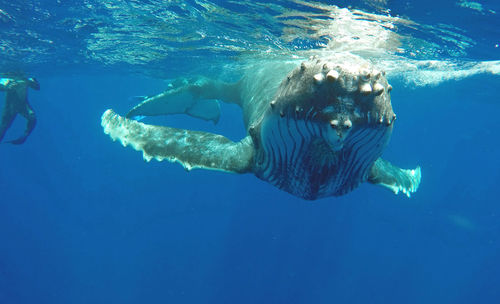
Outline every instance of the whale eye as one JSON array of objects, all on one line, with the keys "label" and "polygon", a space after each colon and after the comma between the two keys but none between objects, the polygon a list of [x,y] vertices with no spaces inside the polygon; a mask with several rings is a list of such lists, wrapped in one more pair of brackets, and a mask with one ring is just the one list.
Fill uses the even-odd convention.
[{"label": "whale eye", "polygon": [[348,118],[345,122],[344,120],[344,126],[346,129],[350,129],[352,127],[352,123]]}]

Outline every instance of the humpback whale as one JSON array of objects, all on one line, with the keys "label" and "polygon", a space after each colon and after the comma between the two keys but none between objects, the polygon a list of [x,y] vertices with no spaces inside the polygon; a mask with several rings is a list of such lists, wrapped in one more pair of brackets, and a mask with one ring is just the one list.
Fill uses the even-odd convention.
[{"label": "humpback whale", "polygon": [[[384,71],[379,70],[370,62],[358,56],[346,53],[342,53],[320,58],[314,57],[301,62],[296,60],[271,60],[248,68],[240,80],[232,83],[201,77],[197,79],[181,80],[171,88],[160,94],[146,98],[136,106],[124,117],[117,114],[111,109],[105,111],[101,119],[102,130],[113,139],[142,152],[145,160],[166,160],[179,163],[189,170],[196,168],[219,170],[236,173],[252,173],[259,178],[295,196],[309,200],[346,194],[364,182],[383,186],[396,193],[402,192],[408,196],[417,190],[421,179],[421,168],[402,169],[381,158],[382,153],[389,142],[396,118],[391,105],[391,86],[387,81]],[[134,117],[183,113],[198,118],[216,122],[219,118],[219,101],[237,104],[242,108],[246,136],[236,143],[219,134],[146,124],[133,119]]]}]

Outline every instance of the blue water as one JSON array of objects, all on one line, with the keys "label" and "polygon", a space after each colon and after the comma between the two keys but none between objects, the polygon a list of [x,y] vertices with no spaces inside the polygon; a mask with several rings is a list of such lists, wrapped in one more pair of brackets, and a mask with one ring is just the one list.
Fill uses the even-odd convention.
[{"label": "blue water", "polygon": [[[261,45],[241,42],[250,23],[240,28],[229,22],[227,33],[242,50],[200,49],[199,44],[211,45],[212,40],[170,42],[171,53],[160,59],[160,66],[129,59],[111,63],[109,58],[120,53],[120,44],[99,50],[99,57],[86,57],[85,39],[108,21],[109,11],[94,10],[94,24],[81,33],[64,29],[87,15],[81,7],[98,4],[91,1],[73,1],[69,3],[33,1],[31,9],[19,10],[25,2],[0,0],[0,8],[17,21],[1,20],[3,51],[0,57],[1,69],[21,68],[39,79],[42,90],[28,92],[39,121],[28,141],[20,146],[0,144],[0,303],[467,303],[500,303],[500,208],[497,188],[500,176],[498,75],[484,74],[431,86],[412,88],[395,80],[392,101],[398,120],[384,157],[403,167],[422,166],[422,184],[411,200],[367,183],[345,196],[308,202],[281,191],[249,174],[239,175],[200,170],[186,171],[177,164],[143,161],[140,153],[112,142],[100,127],[100,117],[107,107],[124,114],[134,103],[130,96],[156,94],[165,89],[164,79],[188,72],[207,61],[213,65],[228,62],[246,47],[253,52],[265,52]],[[415,1],[400,5],[388,2],[393,14],[435,26],[441,22],[451,24],[475,43],[465,50],[453,45],[427,59],[476,60],[499,60],[500,19],[496,1],[482,1],[484,12],[461,7],[452,1],[440,3],[441,7]],[[224,105],[218,126],[184,117],[156,118],[156,122],[221,133],[235,141],[245,135],[240,111],[236,106]],[[256,27],[268,30],[269,37],[278,39],[279,26],[266,19],[255,19]],[[243,13],[255,9],[250,3],[239,4],[214,1],[215,5]],[[290,42],[272,41],[271,45],[301,44],[300,48],[318,47],[322,39]],[[8,133],[8,140],[16,137],[25,126],[19,118]],[[46,48],[34,40],[50,38],[66,48]],[[353,6],[378,14],[382,9],[362,1]],[[274,4],[308,11],[301,5],[277,0]],[[206,33],[220,28],[201,18]],[[409,34],[437,39],[424,29]],[[25,45],[22,51],[5,51],[10,46]],[[35,29],[39,36],[29,36],[23,27]],[[197,7],[195,1],[182,2],[189,7]],[[141,1],[147,6],[157,1]],[[335,4],[345,8],[345,0]]]}]

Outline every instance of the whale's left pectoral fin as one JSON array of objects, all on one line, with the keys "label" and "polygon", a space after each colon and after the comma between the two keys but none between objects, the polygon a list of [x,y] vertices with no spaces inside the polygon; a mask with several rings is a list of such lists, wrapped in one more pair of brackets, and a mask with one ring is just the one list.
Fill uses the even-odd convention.
[{"label": "whale's left pectoral fin", "polygon": [[393,165],[389,162],[380,158],[376,160],[371,170],[367,181],[373,184],[377,184],[388,188],[396,194],[397,194],[401,191],[409,197],[413,193],[417,191],[421,180],[421,171],[420,166],[413,170],[409,169],[402,169]]},{"label": "whale's left pectoral fin", "polygon": [[237,173],[243,173],[250,172],[252,168],[253,152],[253,140],[248,136],[239,142],[234,142],[223,136],[206,132],[196,131],[160,126],[149,125],[133,120],[119,116],[111,110],[107,110],[102,116],[101,123],[105,133],[109,135],[113,140],[119,140],[124,146],[131,145],[135,150],[142,151],[144,159],[148,161],[154,158],[160,161],[165,159],[172,162],[178,162],[187,169],[200,168],[218,170]]},{"label": "whale's left pectoral fin", "polygon": [[126,116],[128,118],[134,118],[148,116],[152,116],[176,114],[186,114],[192,117],[214,122],[215,125],[220,117],[220,105],[217,99],[202,99],[194,98],[190,92],[183,88],[178,89],[172,89],[157,95],[148,97],[136,97],[133,99],[141,101],[136,106],[132,108]]}]

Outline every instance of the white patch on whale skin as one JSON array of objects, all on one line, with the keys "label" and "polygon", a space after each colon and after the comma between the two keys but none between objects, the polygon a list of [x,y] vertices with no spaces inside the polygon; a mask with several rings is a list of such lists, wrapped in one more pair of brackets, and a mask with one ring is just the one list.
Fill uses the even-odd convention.
[{"label": "white patch on whale skin", "polygon": [[335,128],[330,127],[326,127],[327,141],[328,145],[330,146],[333,151],[337,152],[343,148],[344,146],[344,139],[349,135],[350,129],[340,131],[343,133],[338,132]]}]

